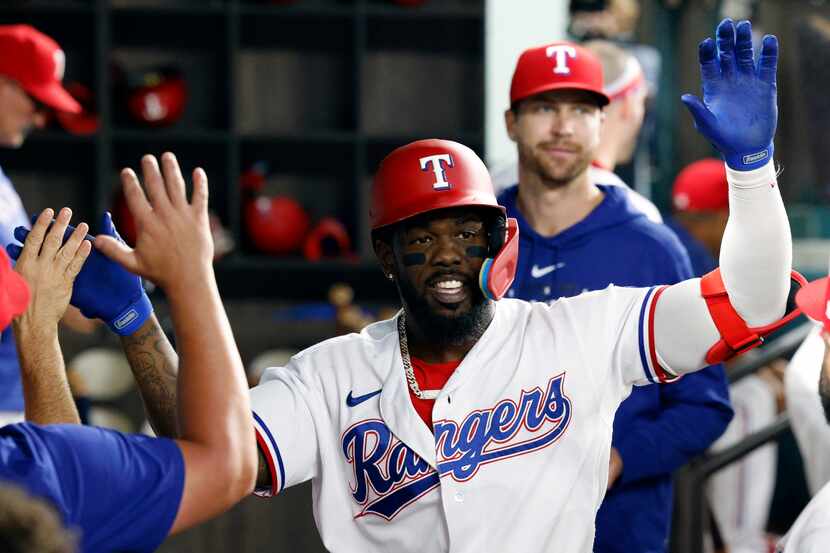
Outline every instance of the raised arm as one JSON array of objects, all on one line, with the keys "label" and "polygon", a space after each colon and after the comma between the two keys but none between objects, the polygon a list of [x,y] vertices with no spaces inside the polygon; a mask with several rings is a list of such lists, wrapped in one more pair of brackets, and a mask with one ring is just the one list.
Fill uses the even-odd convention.
[{"label": "raised arm", "polygon": [[178,355],[170,343],[155,315],[151,314],[138,330],[132,334],[121,336],[121,343],[139,388],[149,421],[157,435],[173,438],[179,437],[176,407],[176,384],[179,361]]},{"label": "raised arm", "polygon": [[184,182],[175,157],[169,153],[162,155],[162,170],[153,155],[142,158],[144,193],[133,170],[122,171],[122,180],[128,205],[137,223],[138,236],[135,249],[131,249],[111,236],[98,236],[95,247],[130,271],[156,283],[167,293],[181,358],[178,380],[178,418],[180,433],[179,443],[185,462],[185,488],[173,531],[190,526],[222,512],[253,490],[256,478],[257,454],[245,372],[216,285],[212,264],[213,248],[207,213],[207,177],[201,169],[194,170],[192,200],[187,202]]},{"label": "raised arm", "polygon": [[[113,331],[121,336],[123,348],[132,369],[151,424],[158,435],[174,438],[178,436],[175,408],[178,356],[167,339],[153,313],[152,305],[143,288],[141,278],[131,273],[98,251],[93,249],[76,278],[71,293],[70,304],[79,309],[86,318],[103,320]],[[121,241],[109,213],[105,213],[100,220],[99,236],[106,236]],[[22,242],[29,232],[23,226],[15,230],[15,237]],[[15,259],[21,254],[21,247],[12,244],[9,248],[9,254]]]},{"label": "raised arm", "polygon": [[54,213],[50,208],[41,213],[25,240],[22,249],[14,245],[10,246],[12,256],[18,259],[15,269],[28,283],[31,294],[31,300],[26,311],[12,323],[19,357],[26,420],[37,424],[80,423],[80,419],[68,385],[64,363],[58,339],[58,323],[68,307],[74,280],[90,252],[91,244],[83,239],[88,229],[86,224],[81,223],[64,244],[62,240],[71,216],[71,210],[65,208],[60,211],[54,224],[49,228]]},{"label": "raised arm", "polygon": [[[717,28],[717,42],[709,38],[700,44],[699,54],[703,88],[703,101],[689,94],[682,98],[692,114],[696,127],[722,154],[727,165],[730,214],[721,249],[720,272],[729,303],[749,328],[762,327],[776,322],[784,315],[790,286],[792,247],[789,224],[780,193],[772,160],[773,140],[777,121],[776,82],[778,43],[775,37],[766,35],[758,62],[754,61],[750,23],[744,20],[736,26],[727,18]],[[654,338],[659,365],[676,374],[695,370],[707,364],[707,352],[722,338],[701,292],[700,279],[693,279],[668,288],[657,301],[654,316]]]}]

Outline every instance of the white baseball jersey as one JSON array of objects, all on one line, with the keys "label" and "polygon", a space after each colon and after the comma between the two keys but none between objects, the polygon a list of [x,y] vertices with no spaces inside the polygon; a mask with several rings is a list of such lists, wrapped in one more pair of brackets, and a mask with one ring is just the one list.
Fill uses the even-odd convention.
[{"label": "white baseball jersey", "polygon": [[815,495],[830,479],[830,428],[824,414],[818,392],[820,375],[824,352],[824,343],[820,335],[821,327],[817,325],[801,344],[788,365],[785,375],[785,392],[791,425],[803,459],[806,477],[811,493]]},{"label": "white baseball jersey", "polygon": [[801,513],[789,531],[779,543],[776,549],[777,553],[826,553],[830,542],[830,484],[826,484],[810,502]]},{"label": "white baseball jersey", "polygon": [[497,302],[493,321],[441,390],[433,408],[434,435],[418,416],[408,394],[395,319],[373,323],[362,332],[325,341],[294,356],[286,367],[267,369],[260,384],[251,391],[258,441],[268,459],[273,485],[264,495],[276,493],[288,486],[312,479],[315,519],[325,547],[332,552],[468,552],[499,551],[588,553],[593,547],[595,514],[605,493],[614,414],[633,384],[644,384],[668,377],[656,364],[652,346],[654,305],[661,288],[610,288],[547,304],[505,299]]}]

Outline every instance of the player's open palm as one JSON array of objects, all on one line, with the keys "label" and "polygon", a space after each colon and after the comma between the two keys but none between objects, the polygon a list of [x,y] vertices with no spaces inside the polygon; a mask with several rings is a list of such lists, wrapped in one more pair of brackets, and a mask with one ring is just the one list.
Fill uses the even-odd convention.
[{"label": "player's open palm", "polygon": [[719,150],[731,168],[739,170],[750,170],[764,165],[772,157],[772,145],[777,123],[776,76],[778,53],[777,38],[771,35],[764,36],[761,53],[756,64],[753,53],[751,23],[742,20],[737,26],[729,19],[724,19],[718,26],[715,40],[708,38],[699,44],[699,57],[703,94],[702,100],[691,94],[683,95],[682,100],[693,116],[696,128]]},{"label": "player's open palm", "polygon": [[208,185],[206,173],[200,168],[194,169],[192,198],[189,203],[186,196],[186,185],[175,156],[168,152],[161,156],[161,169],[154,156],[147,155],[142,158],[143,189],[135,173],[130,169],[125,169],[120,173],[127,205],[136,222],[136,244],[134,249],[109,236],[96,237],[96,247],[103,253],[122,265],[128,270],[152,281],[168,291],[171,287],[188,285],[212,272],[213,247],[208,218]]},{"label": "player's open palm", "polygon": [[58,323],[68,307],[73,288],[73,283],[91,250],[91,244],[84,239],[89,227],[84,223],[79,224],[64,242],[64,238],[72,213],[69,208],[63,208],[53,223],[53,210],[45,209],[35,221],[31,231],[27,233],[24,244],[17,257],[15,269],[28,283],[32,295],[28,308],[21,318],[36,327],[45,329]]}]

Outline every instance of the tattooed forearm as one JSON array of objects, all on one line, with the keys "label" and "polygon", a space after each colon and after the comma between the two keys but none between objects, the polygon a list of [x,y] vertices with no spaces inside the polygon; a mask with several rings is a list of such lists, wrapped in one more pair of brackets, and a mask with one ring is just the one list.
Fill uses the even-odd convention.
[{"label": "tattooed forearm", "polygon": [[166,337],[155,316],[151,316],[135,334],[122,337],[122,345],[137,382],[148,417],[153,428],[158,435],[174,438],[178,437],[176,410],[176,383],[178,368],[178,356]]}]

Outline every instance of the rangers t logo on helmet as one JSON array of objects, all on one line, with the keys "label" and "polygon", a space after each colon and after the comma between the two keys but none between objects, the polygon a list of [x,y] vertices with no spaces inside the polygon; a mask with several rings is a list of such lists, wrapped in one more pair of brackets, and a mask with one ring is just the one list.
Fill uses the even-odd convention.
[{"label": "rangers t logo on helmet", "polygon": [[419,159],[420,166],[422,170],[426,171],[431,169],[434,172],[436,181],[433,185],[434,190],[444,190],[450,188],[451,184],[446,179],[446,174],[443,166],[441,162],[445,162],[447,167],[453,167],[453,162],[450,154],[439,154],[425,157]]}]

